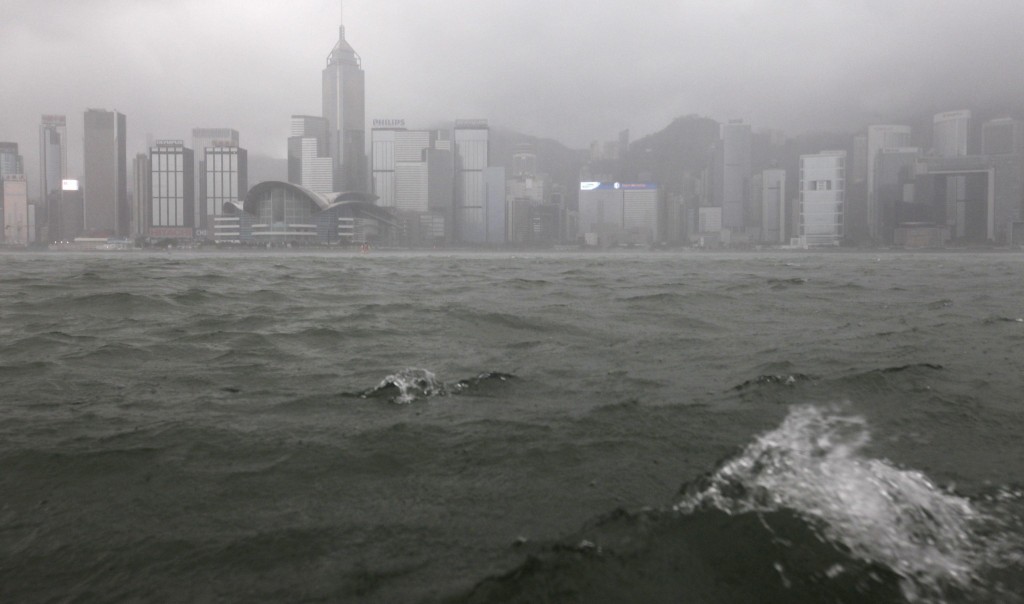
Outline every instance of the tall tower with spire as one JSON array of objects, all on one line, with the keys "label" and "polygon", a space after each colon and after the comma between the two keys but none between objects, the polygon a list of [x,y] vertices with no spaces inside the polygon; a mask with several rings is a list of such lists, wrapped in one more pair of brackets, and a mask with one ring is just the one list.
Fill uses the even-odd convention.
[{"label": "tall tower with spire", "polygon": [[330,154],[334,162],[334,191],[367,191],[366,181],[365,130],[365,78],[360,58],[345,38],[343,19],[339,29],[339,39],[327,59],[327,65],[323,71],[322,86],[323,116],[328,123]]}]

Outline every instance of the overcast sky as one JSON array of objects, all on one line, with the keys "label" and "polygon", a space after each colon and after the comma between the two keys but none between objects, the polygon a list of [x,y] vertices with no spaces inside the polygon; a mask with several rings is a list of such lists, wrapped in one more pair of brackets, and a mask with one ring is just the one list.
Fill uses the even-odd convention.
[{"label": "overcast sky", "polygon": [[[856,128],[916,110],[940,111],[1024,96],[1023,0],[520,0],[513,2],[470,0],[346,0],[344,11],[347,38],[362,58],[367,84],[367,118],[405,118],[411,127],[426,127],[445,119],[483,117],[495,126],[553,138],[578,148],[629,127],[634,139],[660,129],[677,116],[695,113],[721,120],[743,118],[756,127],[777,128],[794,135],[807,130]],[[338,0],[0,0],[0,140],[18,141],[31,174],[35,172],[38,123],[43,112],[69,116],[71,169],[80,171],[82,115],[86,108],[116,109],[127,115],[130,155],[145,150],[146,137],[189,140],[192,127],[231,127],[240,131],[242,145],[254,153],[285,157],[290,114],[320,114],[321,69],[336,39],[340,10]]]}]

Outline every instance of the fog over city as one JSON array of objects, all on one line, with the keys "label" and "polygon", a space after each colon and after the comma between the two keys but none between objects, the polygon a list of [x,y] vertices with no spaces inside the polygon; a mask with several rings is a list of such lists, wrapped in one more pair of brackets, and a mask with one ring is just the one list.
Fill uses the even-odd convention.
[{"label": "fog over city", "polygon": [[[758,128],[778,128],[792,135],[811,130],[850,130],[908,115],[964,107],[1012,112],[1024,97],[1024,81],[1019,76],[1024,50],[1018,39],[1024,6],[1019,0],[874,1],[794,1],[643,0],[635,3],[524,0],[516,3],[485,3],[468,0],[375,2],[351,0],[343,7],[346,37],[361,56],[366,74],[366,119],[400,117],[416,128],[461,117],[485,117],[493,125],[582,147],[627,128],[637,137],[658,130],[679,115],[700,114],[721,121],[741,117]],[[71,173],[81,170],[82,112],[87,108],[116,109],[128,116],[128,153],[144,150],[148,134],[157,139],[187,139],[193,127],[234,127],[251,153],[283,158],[291,114],[320,114],[321,68],[338,35],[339,1],[327,0],[303,2],[166,0],[1,0],[0,52],[5,58],[4,85],[0,87],[0,140],[18,141],[26,158],[35,158],[40,114],[66,114],[69,118]],[[25,162],[32,183],[35,160]]]}]

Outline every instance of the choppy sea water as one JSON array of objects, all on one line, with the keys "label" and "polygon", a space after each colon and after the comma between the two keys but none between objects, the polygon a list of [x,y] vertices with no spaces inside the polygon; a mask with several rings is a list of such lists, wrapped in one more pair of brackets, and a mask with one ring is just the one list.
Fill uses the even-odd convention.
[{"label": "choppy sea water", "polygon": [[0,602],[94,601],[623,602],[1024,602],[1024,254],[736,254],[239,254],[0,254]]}]

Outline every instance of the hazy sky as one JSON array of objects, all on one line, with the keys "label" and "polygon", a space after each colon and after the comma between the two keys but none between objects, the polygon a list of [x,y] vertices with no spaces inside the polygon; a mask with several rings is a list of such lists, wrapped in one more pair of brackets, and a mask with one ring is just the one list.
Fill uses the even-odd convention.
[{"label": "hazy sky", "polygon": [[[347,38],[363,59],[367,86],[367,117],[405,118],[414,128],[460,117],[487,117],[494,126],[555,138],[578,148],[628,127],[635,138],[659,129],[677,116],[695,113],[718,119],[744,118],[756,127],[781,128],[792,135],[808,129],[856,128],[873,121],[888,121],[915,108],[938,111],[1024,96],[1023,0],[578,0],[495,2],[476,0],[347,0],[344,7]],[[35,172],[38,122],[44,112],[69,116],[71,168],[80,170],[82,115],[86,107],[116,109],[127,115],[130,155],[144,150],[146,137],[189,140],[192,127],[233,127],[250,152],[284,157],[290,114],[320,114],[321,69],[336,39],[340,8],[334,0],[0,0],[0,139],[19,142],[31,173]]]}]

